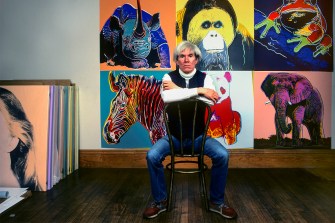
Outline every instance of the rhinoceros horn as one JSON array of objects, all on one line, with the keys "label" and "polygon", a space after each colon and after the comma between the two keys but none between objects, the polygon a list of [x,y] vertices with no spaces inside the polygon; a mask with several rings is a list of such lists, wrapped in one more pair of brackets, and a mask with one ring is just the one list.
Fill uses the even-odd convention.
[{"label": "rhinoceros horn", "polygon": [[146,33],[144,27],[143,29],[142,12],[140,2],[140,0],[137,0],[137,16],[136,27],[134,31],[134,34],[133,35],[137,38],[141,38],[145,37]]}]

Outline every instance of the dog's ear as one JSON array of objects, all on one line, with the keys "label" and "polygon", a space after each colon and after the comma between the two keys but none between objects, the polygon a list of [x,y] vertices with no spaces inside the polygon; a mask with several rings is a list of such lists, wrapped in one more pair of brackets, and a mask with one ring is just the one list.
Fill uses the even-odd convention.
[{"label": "dog's ear", "polygon": [[231,82],[232,78],[230,72],[225,72],[224,78],[225,77],[229,83]]}]

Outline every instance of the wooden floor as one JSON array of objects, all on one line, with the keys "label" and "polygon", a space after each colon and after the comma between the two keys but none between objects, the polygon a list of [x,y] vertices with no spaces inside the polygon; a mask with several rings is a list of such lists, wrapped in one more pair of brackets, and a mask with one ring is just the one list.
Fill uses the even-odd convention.
[{"label": "wooden floor", "polygon": [[227,220],[216,214],[204,210],[199,192],[198,180],[197,175],[177,175],[172,211],[163,213],[154,219],[148,220],[142,218],[142,213],[145,207],[150,200],[150,189],[147,169],[81,169],[60,182],[51,190],[47,192],[34,192],[32,196],[0,215],[0,222],[90,222],[124,222],[128,223],[143,222],[206,222],[210,223],[221,222],[243,222],[254,223],[267,222],[335,222],[335,169],[230,169],[226,193],[226,201],[237,210],[238,216],[237,220]]}]

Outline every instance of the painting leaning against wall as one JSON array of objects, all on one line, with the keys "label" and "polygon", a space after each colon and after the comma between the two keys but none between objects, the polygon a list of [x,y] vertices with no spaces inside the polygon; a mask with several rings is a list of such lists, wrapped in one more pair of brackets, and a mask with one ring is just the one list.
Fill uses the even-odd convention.
[{"label": "painting leaning against wall", "polygon": [[[5,187],[20,187],[35,191],[47,191],[47,180],[48,126],[49,102],[49,86],[12,86],[0,86],[0,167],[1,171],[0,180],[0,186]],[[38,98],[39,103],[31,103]]]},{"label": "painting leaning against wall", "polygon": [[[161,80],[166,71],[151,71],[145,70],[137,71],[121,71],[102,71],[100,83],[101,89],[100,97],[101,99],[101,143],[103,148],[148,148],[166,133],[162,114],[164,105],[160,93]],[[212,107],[215,114],[211,121],[209,135],[215,138],[227,148],[253,148],[253,106],[252,83],[252,72],[238,72],[208,71],[206,75],[210,75],[220,96],[219,102]],[[231,88],[231,82],[234,83]]]},{"label": "painting leaning against wall", "polygon": [[331,94],[332,72],[307,72],[303,71],[297,72],[281,72],[277,71],[265,72],[255,72],[254,79],[255,99],[255,148],[331,148]]},{"label": "painting leaning against wall", "polygon": [[210,124],[208,134],[217,140],[228,149],[247,148],[253,148],[253,134],[254,118],[253,114],[254,110],[253,104],[254,102],[252,84],[252,71],[206,71],[206,74],[211,76],[212,79],[219,96],[217,103],[211,107],[213,114]]},{"label": "painting leaning against wall", "polygon": [[165,134],[163,115],[163,102],[160,95],[161,80],[163,76],[167,71],[154,71],[143,70],[139,71],[101,71],[100,85],[101,89],[100,97],[101,101],[101,122],[102,136],[101,143],[103,148],[149,148],[155,142]]}]

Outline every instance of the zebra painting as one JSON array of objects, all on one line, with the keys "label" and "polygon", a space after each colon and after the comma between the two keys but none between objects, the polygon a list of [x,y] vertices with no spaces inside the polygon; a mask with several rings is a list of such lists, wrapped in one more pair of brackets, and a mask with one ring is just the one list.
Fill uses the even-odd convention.
[{"label": "zebra painting", "polygon": [[116,78],[113,72],[109,72],[109,84],[111,91],[115,92],[116,96],[111,100],[110,111],[103,127],[103,136],[105,141],[109,144],[117,144],[130,127],[137,122],[140,122],[149,133],[151,142],[154,143],[160,138],[166,134],[164,123],[163,114],[164,103],[160,95],[160,87],[162,82],[153,77],[148,77],[141,75],[127,75],[120,73]]}]

